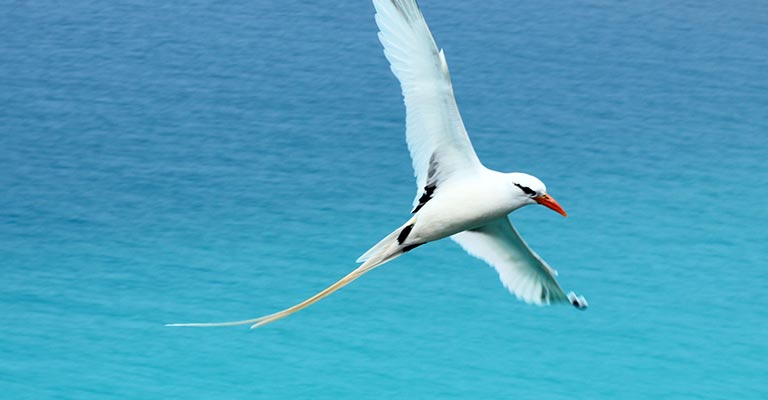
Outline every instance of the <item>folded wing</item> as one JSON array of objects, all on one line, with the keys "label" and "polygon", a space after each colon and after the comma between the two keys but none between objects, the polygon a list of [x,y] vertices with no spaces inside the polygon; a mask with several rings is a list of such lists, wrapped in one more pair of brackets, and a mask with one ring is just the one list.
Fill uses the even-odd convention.
[{"label": "folded wing", "polygon": [[[470,174],[481,166],[465,129],[455,101],[447,64],[443,53],[437,46],[418,6],[414,0],[374,0],[379,36],[392,71],[400,82],[406,108],[406,139],[411,155],[418,186],[418,190],[414,205],[418,207],[419,199],[439,191],[439,183],[458,174]],[[425,189],[430,184],[432,189]]]},{"label": "folded wing", "polygon": [[503,217],[477,229],[462,232],[452,236],[452,239],[462,246],[468,253],[487,262],[496,269],[504,286],[518,298],[528,303],[543,305],[560,302],[571,302],[577,307],[586,307],[586,300],[582,306],[574,302],[574,297],[577,301],[584,300],[571,295],[566,295],[556,280],[556,272],[551,268],[535,253],[526,244],[507,218]]}]

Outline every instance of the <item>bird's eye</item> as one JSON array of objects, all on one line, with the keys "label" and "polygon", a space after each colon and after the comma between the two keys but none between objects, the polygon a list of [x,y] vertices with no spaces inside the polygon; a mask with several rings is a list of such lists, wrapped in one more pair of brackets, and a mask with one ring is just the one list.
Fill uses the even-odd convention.
[{"label": "bird's eye", "polygon": [[532,197],[534,197],[538,194],[536,192],[528,187],[515,183],[515,185],[519,188],[526,194]]}]

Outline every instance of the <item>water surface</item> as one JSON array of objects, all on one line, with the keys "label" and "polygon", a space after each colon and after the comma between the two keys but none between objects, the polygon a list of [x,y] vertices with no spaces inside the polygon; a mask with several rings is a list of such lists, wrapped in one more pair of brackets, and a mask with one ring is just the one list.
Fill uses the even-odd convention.
[{"label": "water surface", "polygon": [[10,399],[294,398],[487,398],[758,399],[768,397],[766,230],[768,222],[768,112],[768,7],[762,2],[551,2],[421,2],[438,44],[445,48],[460,108],[480,158],[491,168],[537,174],[569,213],[567,220],[539,206],[514,212],[513,221],[529,243],[559,271],[562,285],[585,295],[592,306],[584,313],[568,307],[540,308],[519,303],[503,289],[494,271],[449,241],[424,246],[301,313],[262,329],[170,329],[162,323],[238,319],[269,313],[307,297],[351,270],[356,257],[407,218],[415,188],[404,138],[404,114],[399,90],[378,45],[370,2],[172,2],[75,0],[3,3],[0,7],[0,309],[5,321],[0,337],[0,389]]}]

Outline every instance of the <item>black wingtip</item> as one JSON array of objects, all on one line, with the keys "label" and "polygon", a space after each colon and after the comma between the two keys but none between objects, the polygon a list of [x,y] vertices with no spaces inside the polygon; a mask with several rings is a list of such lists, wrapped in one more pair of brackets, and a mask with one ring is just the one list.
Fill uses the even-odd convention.
[{"label": "black wingtip", "polygon": [[588,303],[584,296],[577,296],[574,292],[570,292],[567,296],[568,299],[571,304],[578,309],[582,310],[586,310],[588,307]]}]

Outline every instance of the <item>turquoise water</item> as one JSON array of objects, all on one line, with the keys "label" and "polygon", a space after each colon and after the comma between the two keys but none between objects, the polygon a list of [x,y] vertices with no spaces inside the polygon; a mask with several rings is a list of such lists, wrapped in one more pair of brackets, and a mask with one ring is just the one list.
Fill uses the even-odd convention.
[{"label": "turquoise water", "polygon": [[68,1],[6,2],[0,5],[0,298],[0,397],[11,399],[480,398],[565,399],[768,399],[767,239],[768,199],[768,8],[764,2],[525,2],[421,2],[429,24],[451,67],[457,99],[479,155],[490,168],[535,173],[570,214],[567,220],[539,206],[514,212],[513,221],[531,245],[559,271],[562,285],[589,298],[590,310],[522,305],[503,289],[494,271],[448,240],[424,246],[298,314],[258,330],[166,328],[163,323],[228,320],[260,316],[300,301],[352,270],[356,257],[408,217],[415,187],[403,133],[404,115],[398,87],[380,50],[370,2],[153,2]]}]

